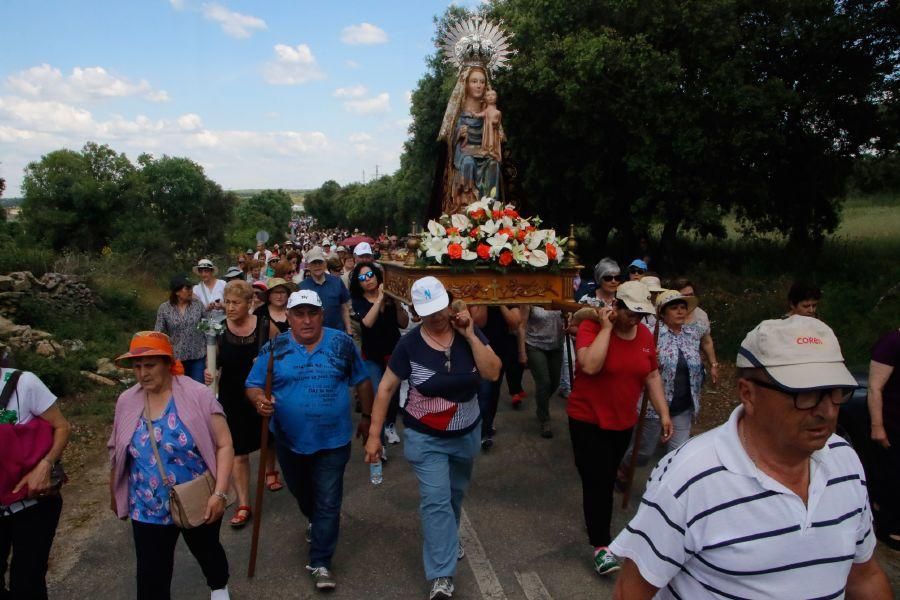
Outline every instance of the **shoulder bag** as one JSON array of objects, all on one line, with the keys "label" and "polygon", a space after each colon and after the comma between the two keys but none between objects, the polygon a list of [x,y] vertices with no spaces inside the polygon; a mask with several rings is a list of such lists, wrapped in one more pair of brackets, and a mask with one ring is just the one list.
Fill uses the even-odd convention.
[{"label": "shoulder bag", "polygon": [[[152,422],[150,416],[149,397],[145,394],[145,416],[148,426],[149,437],[162,481],[169,491],[169,508],[174,524],[180,528],[185,529],[195,528],[205,523],[204,517],[210,498],[215,490],[216,484],[215,478],[210,472],[208,468],[202,476],[187,482],[174,485],[170,484],[159,453]],[[231,504],[229,499],[225,505]]]}]

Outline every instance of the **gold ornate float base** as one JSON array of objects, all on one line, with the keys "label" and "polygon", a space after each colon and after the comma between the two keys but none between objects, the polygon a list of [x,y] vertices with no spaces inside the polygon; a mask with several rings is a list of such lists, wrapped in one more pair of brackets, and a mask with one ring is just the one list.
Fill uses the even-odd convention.
[{"label": "gold ornate float base", "polygon": [[474,272],[458,272],[446,267],[429,266],[425,267],[405,265],[399,262],[386,261],[380,263],[384,270],[384,290],[388,295],[407,303],[411,303],[410,289],[414,281],[428,275],[438,278],[455,299],[460,299],[471,305],[509,305],[522,304],[545,305],[571,300],[573,293],[573,281],[581,267],[562,268],[557,271],[522,271],[510,270],[505,274],[486,267],[477,268]]}]

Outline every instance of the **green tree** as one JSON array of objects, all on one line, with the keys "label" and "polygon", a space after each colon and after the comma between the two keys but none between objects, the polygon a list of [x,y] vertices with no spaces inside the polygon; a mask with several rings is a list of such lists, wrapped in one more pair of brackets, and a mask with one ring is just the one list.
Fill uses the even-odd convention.
[{"label": "green tree", "polygon": [[124,154],[117,153],[108,146],[87,142],[81,152],[63,149],[52,152],[27,166],[22,186],[24,195],[22,215],[26,231],[31,238],[55,250],[67,248],[97,252],[114,238],[114,224],[126,207],[135,183],[135,168]]},{"label": "green tree", "polygon": [[293,202],[287,191],[266,189],[261,191],[246,199],[239,201],[234,212],[234,227],[228,237],[229,245],[233,248],[242,248],[255,246],[256,231],[265,230],[277,241],[287,228],[291,215]]}]

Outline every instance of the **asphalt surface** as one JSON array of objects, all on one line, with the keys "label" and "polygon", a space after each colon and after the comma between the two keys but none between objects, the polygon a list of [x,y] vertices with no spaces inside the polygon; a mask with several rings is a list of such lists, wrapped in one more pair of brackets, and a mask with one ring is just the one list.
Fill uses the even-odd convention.
[{"label": "asphalt surface", "polygon": [[[593,572],[581,509],[581,490],[571,451],[563,400],[554,396],[551,409],[554,439],[541,439],[530,396],[521,410],[513,410],[504,392],[496,423],[498,431],[494,448],[476,459],[472,484],[463,505],[465,517],[461,532],[468,555],[459,563],[454,598],[499,600],[598,599],[611,598],[614,579],[602,579]],[[336,599],[382,598],[401,599],[427,599],[428,587],[422,565],[417,482],[402,454],[402,444],[389,446],[383,485],[371,486],[360,443],[354,440],[354,453],[346,472],[340,538],[333,566],[338,588],[327,596]],[[308,546],[304,539],[305,522],[287,488],[277,493],[266,492],[256,576],[249,580],[246,575],[252,527],[236,531],[224,524],[221,537],[228,556],[231,573],[229,587],[232,598],[311,598],[320,596],[304,568]],[[51,598],[133,598],[135,565],[130,523],[117,520],[106,510],[78,549],[79,556],[71,569],[51,584]],[[210,597],[199,567],[181,540],[178,545],[172,597],[177,600]],[[617,509],[612,530],[621,529],[628,515]],[[637,479],[643,482],[647,470],[641,470]],[[642,482],[635,491],[639,499]]]}]

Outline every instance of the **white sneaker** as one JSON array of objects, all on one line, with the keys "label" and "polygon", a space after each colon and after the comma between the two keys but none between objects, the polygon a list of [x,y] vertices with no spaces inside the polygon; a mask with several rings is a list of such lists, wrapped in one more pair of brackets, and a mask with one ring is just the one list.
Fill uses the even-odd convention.
[{"label": "white sneaker", "polygon": [[385,433],[388,444],[396,444],[400,443],[400,438],[396,431],[395,424],[391,423],[385,426]]},{"label": "white sneaker", "polygon": [[429,596],[429,600],[448,600],[452,597],[454,590],[453,581],[451,577],[439,577],[433,580]]},{"label": "white sneaker", "polygon": [[227,586],[221,589],[211,590],[211,600],[230,600],[230,598]]}]

